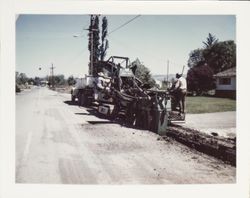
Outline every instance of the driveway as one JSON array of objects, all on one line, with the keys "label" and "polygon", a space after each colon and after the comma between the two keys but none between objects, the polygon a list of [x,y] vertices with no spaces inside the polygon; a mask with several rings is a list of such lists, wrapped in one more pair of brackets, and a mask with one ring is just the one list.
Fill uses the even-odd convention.
[{"label": "driveway", "polygon": [[181,126],[183,126],[189,128],[195,129],[205,133],[211,134],[211,132],[216,133],[220,136],[224,137],[228,137],[232,138],[236,137],[236,111],[232,111],[228,112],[209,113],[201,114],[187,114],[186,117],[186,123]]}]

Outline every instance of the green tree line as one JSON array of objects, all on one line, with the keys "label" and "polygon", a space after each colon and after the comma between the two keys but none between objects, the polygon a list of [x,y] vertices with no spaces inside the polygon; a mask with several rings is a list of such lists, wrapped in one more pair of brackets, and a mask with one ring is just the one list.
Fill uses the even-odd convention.
[{"label": "green tree line", "polygon": [[211,90],[215,88],[215,83],[214,74],[231,68],[236,67],[236,45],[233,40],[223,41],[219,41],[213,34],[209,33],[205,41],[203,41],[203,47],[194,50],[190,52],[189,56],[188,65],[189,69],[187,75],[187,79],[188,87],[189,91],[195,91],[198,93],[207,92],[205,91]]},{"label": "green tree line", "polygon": [[[16,92],[20,92],[23,87],[30,85],[40,86],[42,81],[47,81],[51,86],[52,82],[52,78],[51,76],[41,77],[29,77],[24,73],[22,73],[16,72],[15,76],[16,80]],[[76,80],[73,75],[72,75],[67,78],[65,78],[65,76],[61,74],[57,75],[56,74],[53,78],[54,84],[56,86],[71,86],[75,84],[76,82]]]}]

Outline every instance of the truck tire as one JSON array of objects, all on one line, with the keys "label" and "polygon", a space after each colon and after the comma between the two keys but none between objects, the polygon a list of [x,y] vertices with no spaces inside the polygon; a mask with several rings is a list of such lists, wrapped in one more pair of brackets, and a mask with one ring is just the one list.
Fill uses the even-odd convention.
[{"label": "truck tire", "polygon": [[75,102],[75,96],[71,95],[71,101],[74,102]]},{"label": "truck tire", "polygon": [[81,106],[81,94],[78,94],[77,99],[78,97],[78,106]]},{"label": "truck tire", "polygon": [[85,106],[86,104],[86,99],[84,93],[81,93],[79,99],[79,106]]}]

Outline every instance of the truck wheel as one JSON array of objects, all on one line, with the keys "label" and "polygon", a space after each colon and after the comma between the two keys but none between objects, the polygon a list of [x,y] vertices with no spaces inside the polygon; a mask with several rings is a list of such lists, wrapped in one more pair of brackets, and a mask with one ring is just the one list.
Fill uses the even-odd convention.
[{"label": "truck wheel", "polygon": [[85,96],[84,94],[81,94],[79,100],[79,106],[85,106],[86,101]]},{"label": "truck wheel", "polygon": [[81,102],[82,98],[81,94],[78,94],[78,98],[77,96],[78,100],[78,106],[81,106]]}]

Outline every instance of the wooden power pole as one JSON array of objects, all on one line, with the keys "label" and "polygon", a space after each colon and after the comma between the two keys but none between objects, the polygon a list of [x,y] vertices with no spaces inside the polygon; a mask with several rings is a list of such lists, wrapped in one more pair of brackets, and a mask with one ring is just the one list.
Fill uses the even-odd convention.
[{"label": "wooden power pole", "polygon": [[50,66],[51,72],[51,83],[53,89],[54,87],[54,71],[55,67],[53,66],[53,62],[51,68]]}]

